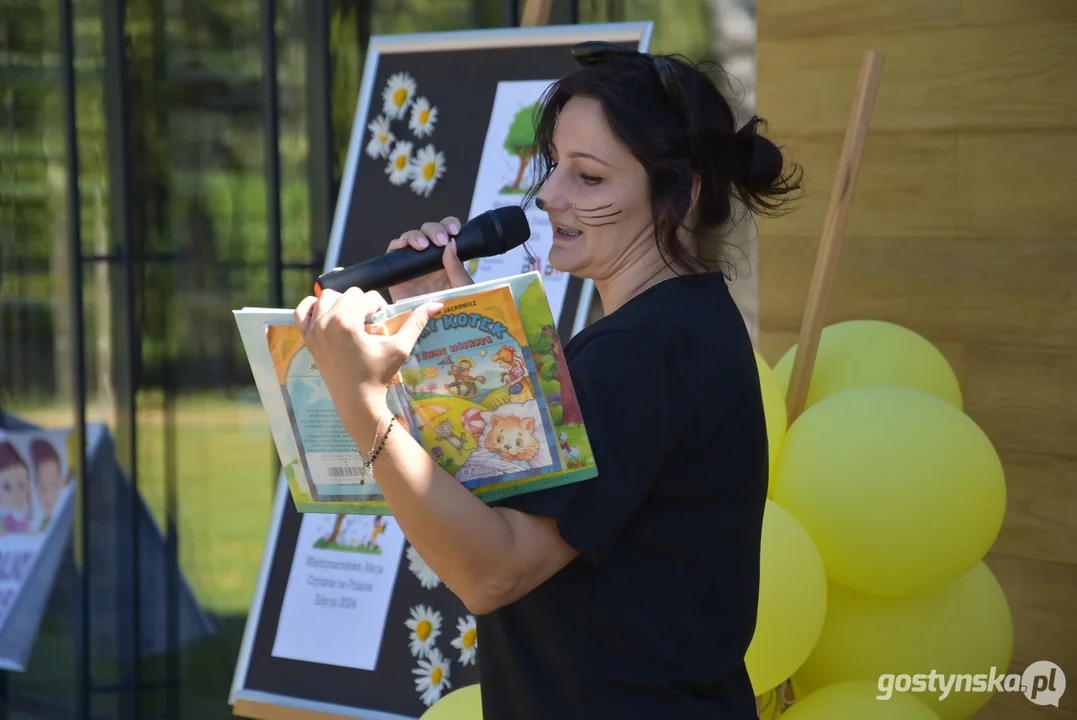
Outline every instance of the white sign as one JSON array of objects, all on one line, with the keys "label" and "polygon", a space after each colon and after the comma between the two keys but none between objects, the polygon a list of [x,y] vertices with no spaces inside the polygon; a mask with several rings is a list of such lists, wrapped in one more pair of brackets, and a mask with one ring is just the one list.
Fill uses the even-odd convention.
[{"label": "white sign", "polygon": [[385,516],[304,514],[283,600],[272,654],[277,657],[371,671],[375,669],[394,585],[403,553],[405,538],[393,518]]}]

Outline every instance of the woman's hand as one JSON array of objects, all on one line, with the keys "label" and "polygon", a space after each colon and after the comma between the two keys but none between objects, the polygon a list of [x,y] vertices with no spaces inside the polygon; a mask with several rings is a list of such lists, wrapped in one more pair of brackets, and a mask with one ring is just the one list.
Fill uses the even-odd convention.
[{"label": "woman's hand", "polygon": [[440,223],[430,222],[424,223],[419,230],[411,230],[404,233],[398,238],[389,243],[387,253],[410,246],[417,250],[423,250],[432,244],[446,248],[443,254],[443,269],[413,280],[390,287],[389,292],[394,302],[417,296],[464,286],[474,283],[456,253],[455,243],[449,238],[459,233],[461,224],[458,218],[450,216],[443,219]]},{"label": "woman's hand", "polygon": [[343,424],[350,432],[355,425],[354,418],[361,424],[363,416],[382,416],[386,410],[387,389],[408,357],[430,317],[441,308],[441,303],[426,303],[412,311],[408,319],[394,335],[378,335],[367,332],[365,320],[386,304],[378,292],[349,288],[344,294],[331,290],[324,290],[319,297],[306,297],[297,307],[294,314],[296,323],[324,381]]}]

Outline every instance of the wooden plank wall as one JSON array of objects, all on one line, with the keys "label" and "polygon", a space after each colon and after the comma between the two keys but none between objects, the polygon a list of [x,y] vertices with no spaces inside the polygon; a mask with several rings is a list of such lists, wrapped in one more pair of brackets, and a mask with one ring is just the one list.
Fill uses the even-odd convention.
[{"label": "wooden plank wall", "polygon": [[911,326],[939,346],[958,371],[969,415],[990,435],[1005,464],[1009,497],[1005,526],[988,560],[1011,602],[1015,626],[1014,672],[1039,659],[1051,659],[1068,672],[1071,687],[1058,709],[1031,705],[1020,693],[999,695],[975,717],[993,720],[1042,720],[1053,717],[1077,718],[1077,434],[1077,3],[1072,0],[768,0],[758,3],[758,107],[772,134],[805,168],[807,194],[794,214],[759,224],[760,352],[773,364],[795,341],[862,56],[867,49],[886,52],[887,61],[826,322],[875,317]]}]

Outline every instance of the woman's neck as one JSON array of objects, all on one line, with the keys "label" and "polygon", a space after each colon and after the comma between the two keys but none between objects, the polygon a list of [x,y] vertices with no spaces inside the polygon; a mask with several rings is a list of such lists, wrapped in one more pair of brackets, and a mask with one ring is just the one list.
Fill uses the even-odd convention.
[{"label": "woman's neck", "polygon": [[604,314],[610,314],[651,287],[680,274],[659,258],[658,262],[636,264],[606,279],[595,281],[595,287],[601,301]]}]

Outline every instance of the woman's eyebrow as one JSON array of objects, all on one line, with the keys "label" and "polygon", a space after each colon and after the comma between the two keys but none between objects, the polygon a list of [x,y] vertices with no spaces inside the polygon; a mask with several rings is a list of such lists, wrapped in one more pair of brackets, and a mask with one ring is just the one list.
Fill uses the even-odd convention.
[{"label": "woman's eyebrow", "polygon": [[[568,157],[573,158],[588,158],[613,169],[613,167],[610,163],[595,155],[587,152],[574,151],[567,154]],[[558,153],[556,144],[551,142],[551,149],[554,153]]]},{"label": "woman's eyebrow", "polygon": [[590,153],[582,152],[570,152],[567,156],[574,158],[588,158],[608,167],[614,167],[604,160]]}]

